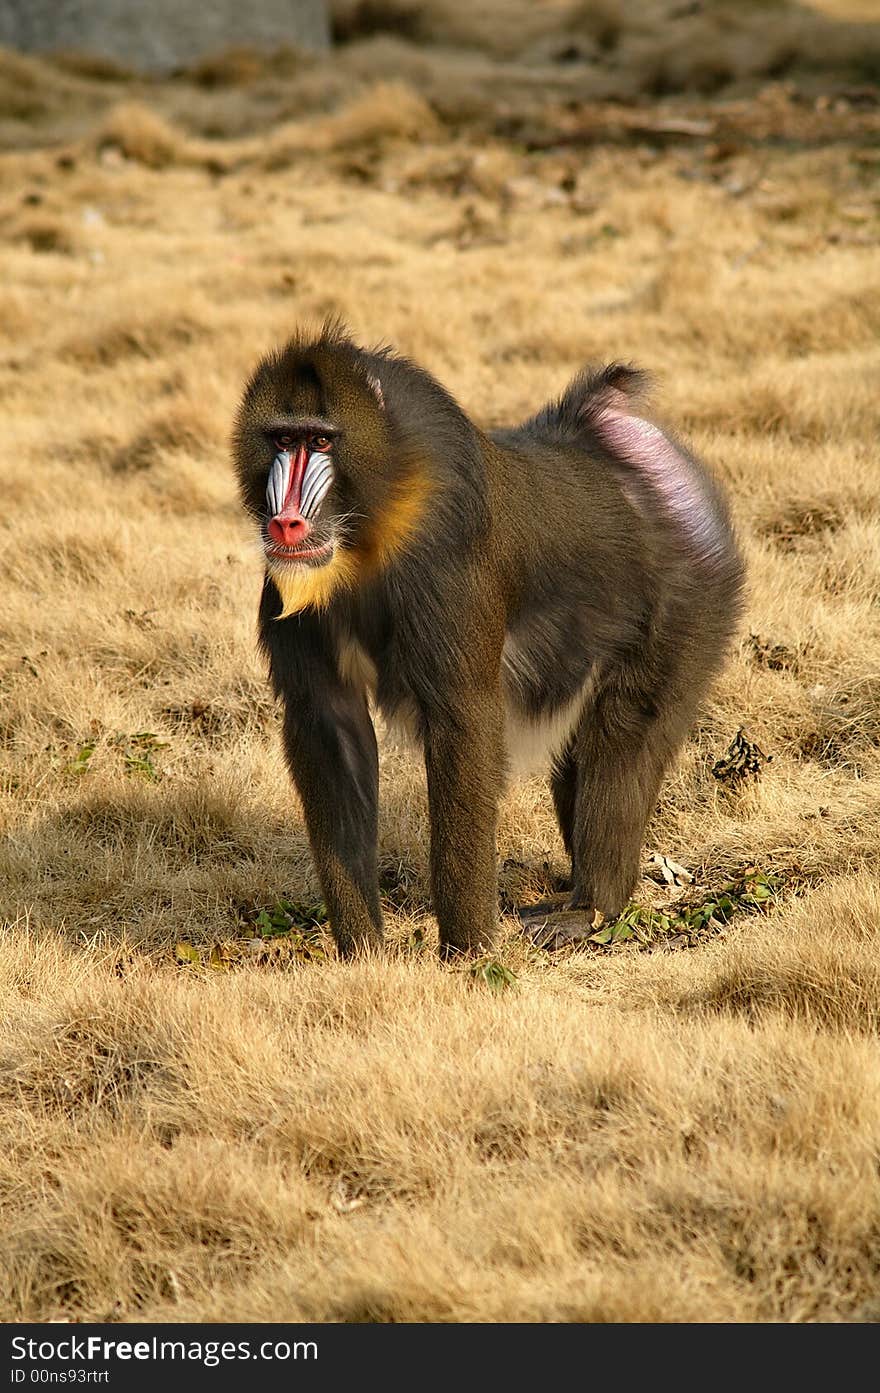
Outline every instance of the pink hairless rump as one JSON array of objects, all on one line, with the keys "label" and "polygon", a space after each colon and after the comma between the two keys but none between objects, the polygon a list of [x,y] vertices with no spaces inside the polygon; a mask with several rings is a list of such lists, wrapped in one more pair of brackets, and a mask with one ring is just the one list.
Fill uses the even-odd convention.
[{"label": "pink hairless rump", "polygon": [[700,558],[708,560],[723,550],[724,538],[713,504],[687,458],[656,426],[640,417],[606,407],[597,414],[596,427],[604,440],[620,458],[637,471],[641,477],[659,496],[666,510],[697,549]]}]

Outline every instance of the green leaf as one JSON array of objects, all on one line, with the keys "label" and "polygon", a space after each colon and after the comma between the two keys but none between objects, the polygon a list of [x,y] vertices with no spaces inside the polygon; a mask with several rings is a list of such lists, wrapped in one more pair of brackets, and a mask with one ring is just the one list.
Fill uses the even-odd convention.
[{"label": "green leaf", "polygon": [[96,742],[87,742],[80,747],[75,756],[68,764],[66,768],[66,772],[73,775],[83,775],[87,770],[89,761],[96,747]]},{"label": "green leaf", "polygon": [[127,773],[136,774],[151,781],[157,779],[158,773],[152,761],[149,756],[141,757],[127,752],[124,756],[125,769]]},{"label": "green leaf", "polygon": [[471,965],[470,972],[473,979],[484,984],[494,991],[501,992],[515,985],[517,978],[515,973],[504,964],[494,959],[481,959]]},{"label": "green leaf", "polygon": [[259,934],[264,937],[285,937],[296,935],[300,937],[317,939],[328,920],[326,908],[322,902],[297,903],[280,897],[271,908],[260,910],[253,922]]},{"label": "green leaf", "polygon": [[185,942],[180,941],[175,944],[175,957],[180,963],[199,965],[201,961],[199,953],[195,946]]},{"label": "green leaf", "polygon": [[758,881],[753,884],[751,888],[742,898],[747,902],[760,902],[771,898],[772,893],[767,885]]},{"label": "green leaf", "polygon": [[255,926],[260,934],[263,936],[271,935],[273,931],[272,924],[269,916],[265,910],[261,910],[258,915],[255,921]]},{"label": "green leaf", "polygon": [[160,740],[156,733],[145,731],[134,733],[130,738],[132,743],[140,747],[150,750],[156,750],[168,747],[168,742]]}]

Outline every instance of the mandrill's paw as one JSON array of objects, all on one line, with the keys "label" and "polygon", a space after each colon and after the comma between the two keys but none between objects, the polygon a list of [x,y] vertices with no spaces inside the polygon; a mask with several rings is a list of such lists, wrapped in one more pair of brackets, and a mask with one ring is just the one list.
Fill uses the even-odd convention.
[{"label": "mandrill's paw", "polygon": [[516,915],[520,921],[524,932],[528,932],[536,921],[546,920],[548,916],[558,911],[564,910],[570,901],[571,892],[555,894],[533,904],[517,908]]},{"label": "mandrill's paw", "polygon": [[575,908],[541,914],[523,921],[523,930],[535,946],[551,952],[587,941],[599,930],[604,922],[604,917],[600,911],[593,909]]}]

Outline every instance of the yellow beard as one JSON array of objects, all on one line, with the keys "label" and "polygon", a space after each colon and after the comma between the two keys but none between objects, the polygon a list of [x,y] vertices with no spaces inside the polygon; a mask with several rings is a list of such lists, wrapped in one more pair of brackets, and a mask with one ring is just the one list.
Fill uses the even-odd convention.
[{"label": "yellow beard", "polygon": [[358,568],[354,556],[337,548],[332,558],[326,565],[319,567],[299,567],[295,570],[288,568],[269,568],[273,581],[281,596],[283,609],[277,618],[282,619],[299,612],[311,605],[320,610],[325,608],[338,590],[350,587],[355,581]]}]

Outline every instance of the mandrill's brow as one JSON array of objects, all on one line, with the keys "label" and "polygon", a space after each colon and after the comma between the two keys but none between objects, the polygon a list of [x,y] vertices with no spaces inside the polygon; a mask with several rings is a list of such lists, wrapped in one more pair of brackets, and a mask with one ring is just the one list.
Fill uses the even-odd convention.
[{"label": "mandrill's brow", "polygon": [[263,433],[272,440],[279,435],[289,435],[296,438],[300,437],[305,438],[316,435],[326,436],[332,439],[340,434],[340,428],[326,419],[315,415],[303,416],[285,416],[279,415],[266,422]]}]

